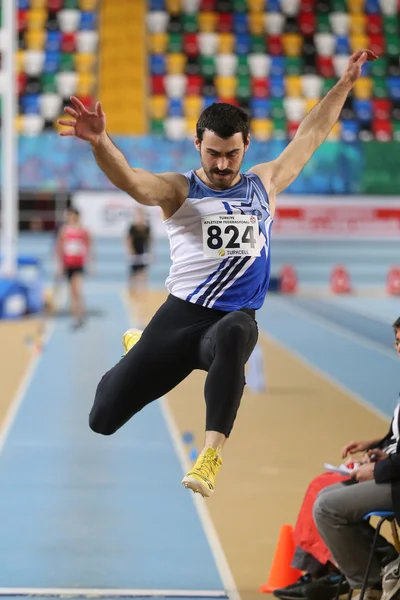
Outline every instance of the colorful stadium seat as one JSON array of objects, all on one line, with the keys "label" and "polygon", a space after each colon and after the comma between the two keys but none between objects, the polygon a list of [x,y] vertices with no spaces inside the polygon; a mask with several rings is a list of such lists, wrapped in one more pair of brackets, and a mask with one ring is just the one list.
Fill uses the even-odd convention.
[{"label": "colorful stadium seat", "polygon": [[17,20],[19,35],[19,48],[16,54],[19,102],[21,113],[17,120],[18,131],[24,135],[37,135],[41,131],[55,126],[64,102],[73,94],[79,94],[87,106],[93,106],[93,94],[96,83],[96,53],[98,44],[97,17],[98,0],[18,0]]},{"label": "colorful stadium seat", "polygon": [[[356,83],[354,90],[329,138],[350,141],[357,139],[400,139],[400,126],[393,124],[400,120],[400,67],[398,59],[400,53],[399,8],[396,0],[269,0],[151,0],[149,4],[148,27],[149,31],[151,95],[155,99],[150,104],[151,130],[169,135],[174,122],[180,131],[171,134],[177,139],[193,131],[193,121],[202,109],[214,101],[225,100],[241,106],[250,113],[252,130],[257,139],[293,137],[302,118],[335,83],[342,75],[347,66],[349,55],[360,48],[368,47],[382,57],[375,63],[364,65],[362,78]],[[93,60],[78,57],[78,55],[94,55],[97,47],[97,37],[79,43],[80,31],[77,35],[76,56],[73,70],[93,70]],[[47,37],[44,43],[46,52],[46,73],[50,75],[57,61],[58,39]],[[30,48],[40,52],[43,38],[30,34]],[[176,103],[169,104],[168,117],[175,120],[161,126],[167,100],[162,100],[165,96]],[[57,70],[64,69],[66,58],[61,54]],[[27,17],[21,7],[19,19],[22,27]],[[75,9],[72,1],[67,11],[83,10],[81,2]],[[76,31],[69,16],[68,33]],[[19,84],[22,90],[27,84],[22,78]],[[67,79],[64,85],[72,87],[74,82]],[[39,2],[34,9],[39,11],[43,9]]]}]

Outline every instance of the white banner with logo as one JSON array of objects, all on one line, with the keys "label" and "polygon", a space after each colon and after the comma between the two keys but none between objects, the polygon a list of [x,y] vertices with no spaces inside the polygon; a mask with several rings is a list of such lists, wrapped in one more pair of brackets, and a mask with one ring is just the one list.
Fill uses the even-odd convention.
[{"label": "white banner with logo", "polygon": [[121,192],[109,192],[81,191],[74,194],[72,200],[73,205],[80,210],[82,222],[89,230],[92,235],[96,237],[109,238],[123,238],[126,234],[131,224],[135,221],[136,215],[138,210],[142,210],[145,214],[145,219],[149,222],[153,236],[165,236],[166,234],[162,219],[162,213],[160,207],[148,207],[142,206],[137,203],[129,196]]}]

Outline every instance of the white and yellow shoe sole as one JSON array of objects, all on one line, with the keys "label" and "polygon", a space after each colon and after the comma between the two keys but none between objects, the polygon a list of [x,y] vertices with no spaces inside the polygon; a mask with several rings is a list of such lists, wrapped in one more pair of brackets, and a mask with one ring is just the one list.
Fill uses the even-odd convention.
[{"label": "white and yellow shoe sole", "polygon": [[187,475],[182,479],[182,483],[186,489],[191,489],[195,493],[199,493],[203,497],[210,497],[213,493],[213,489],[210,489],[204,482],[204,484],[196,478]]}]

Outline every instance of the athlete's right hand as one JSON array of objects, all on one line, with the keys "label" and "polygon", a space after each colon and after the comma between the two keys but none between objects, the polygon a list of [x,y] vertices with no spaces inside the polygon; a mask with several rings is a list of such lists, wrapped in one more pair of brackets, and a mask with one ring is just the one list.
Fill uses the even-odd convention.
[{"label": "athlete's right hand", "polygon": [[351,441],[342,448],[341,455],[343,459],[347,457],[349,454],[352,455],[360,452],[364,452],[368,446],[368,442],[359,442]]},{"label": "athlete's right hand", "polygon": [[105,114],[99,101],[96,104],[94,112],[89,112],[78,98],[72,96],[70,100],[74,107],[65,107],[65,112],[73,118],[71,119],[62,119],[58,120],[58,124],[69,127],[69,129],[60,131],[60,136],[75,136],[90,143],[96,143],[105,132],[106,124]]}]

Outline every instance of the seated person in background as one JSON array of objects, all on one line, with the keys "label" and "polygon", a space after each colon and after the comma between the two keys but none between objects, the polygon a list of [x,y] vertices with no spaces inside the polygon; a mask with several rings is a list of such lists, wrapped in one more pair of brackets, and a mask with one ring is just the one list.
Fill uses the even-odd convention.
[{"label": "seated person in background", "polygon": [[[319,534],[313,519],[313,506],[319,492],[329,486],[342,482],[349,481],[351,477],[329,472],[320,474],[312,480],[307,489],[300,509],[294,530],[294,538],[296,549],[292,562],[292,567],[305,572],[296,583],[274,591],[274,595],[282,600],[307,600],[312,589],[324,590],[326,600],[335,596],[341,575],[332,558],[329,550]],[[380,536],[377,547],[377,554],[383,567],[397,556],[395,549],[386,539]],[[349,588],[347,581],[342,581],[340,593],[347,593]],[[365,451],[371,444],[375,446],[378,442],[365,442]]]},{"label": "seated person in background", "polygon": [[[366,461],[353,471],[350,480],[327,487],[320,492],[314,504],[313,512],[315,523],[320,534],[331,554],[335,563],[344,575],[352,589],[361,588],[369,557],[374,532],[374,528],[362,519],[366,514],[373,511],[394,511],[398,523],[400,519],[400,404],[397,404],[388,434],[374,448],[367,451]],[[381,563],[376,555],[372,562],[369,580],[369,586],[365,595],[365,600],[390,600],[399,588],[398,581],[384,579],[385,589],[382,595],[382,582]],[[395,335],[395,346],[400,356],[400,317],[393,324]],[[316,599],[326,600],[325,594],[311,596]]]},{"label": "seated person in background", "polygon": [[[342,450],[342,458],[364,453],[360,468],[355,470],[352,478],[332,473],[325,473],[315,478],[308,487],[298,517],[294,532],[296,550],[292,566],[306,573],[295,584],[275,591],[274,595],[283,600],[315,598],[326,600],[335,596],[339,579],[339,572],[336,566],[337,557],[332,558],[331,549],[322,538],[313,518],[313,509],[323,518],[323,511],[331,492],[344,495],[348,504],[344,506],[339,496],[337,503],[339,507],[337,511],[341,516],[337,531],[347,526],[351,536],[352,519],[346,526],[342,524],[349,512],[362,517],[356,517],[358,543],[363,546],[363,550],[356,583],[360,588],[375,529],[361,518],[369,511],[383,509],[378,503],[367,511],[361,495],[369,493],[362,485],[354,486],[357,481],[367,482],[369,487],[377,488],[379,493],[386,493],[386,510],[391,510],[394,505],[396,512],[400,513],[400,461],[399,431],[400,425],[399,406],[397,404],[388,434],[381,440],[374,440],[363,442],[350,442]],[[385,566],[383,582],[385,593],[380,600],[390,600],[400,587],[400,566],[395,549],[386,539],[380,536],[378,543],[373,577],[378,580],[371,585],[378,590],[369,589],[365,599],[382,597],[380,568]],[[399,354],[400,318],[393,325],[395,333],[395,346]],[[346,566],[339,563],[339,567],[347,574]],[[350,576],[350,585],[355,588],[354,581]],[[346,590],[347,584],[342,585],[342,593]],[[374,500],[366,498],[367,502],[373,504]],[[371,474],[375,473],[375,482]],[[355,554],[359,552],[357,547]]]}]

